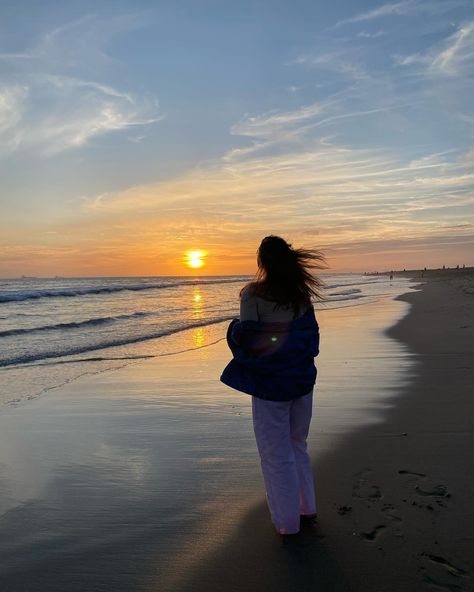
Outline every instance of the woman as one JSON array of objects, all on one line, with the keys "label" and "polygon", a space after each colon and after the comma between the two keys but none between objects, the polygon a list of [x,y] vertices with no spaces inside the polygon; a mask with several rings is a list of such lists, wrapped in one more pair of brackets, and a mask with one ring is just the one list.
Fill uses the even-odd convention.
[{"label": "woman", "polygon": [[263,238],[257,254],[258,270],[254,281],[244,287],[240,295],[240,320],[234,319],[228,328],[227,340],[234,357],[224,370],[221,379],[225,384],[252,396],[252,410],[254,430],[264,478],[268,504],[272,521],[277,531],[283,538],[299,532],[301,519],[315,519],[317,514],[311,465],[306,443],[312,412],[313,389],[316,379],[315,357],[319,352],[319,330],[311,300],[322,300],[321,290],[324,283],[312,274],[310,270],[326,268],[324,258],[318,251],[306,249],[294,249],[283,239],[274,235]]}]

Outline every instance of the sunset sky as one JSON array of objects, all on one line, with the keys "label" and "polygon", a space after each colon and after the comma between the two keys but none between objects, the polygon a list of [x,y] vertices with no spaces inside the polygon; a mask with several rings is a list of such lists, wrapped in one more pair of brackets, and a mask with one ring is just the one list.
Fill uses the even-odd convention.
[{"label": "sunset sky", "polygon": [[305,1],[131,0],[27,1],[0,4],[0,276],[196,275],[196,270],[185,265],[186,251],[205,253],[199,275],[254,273],[257,243],[267,234],[281,234],[296,246],[321,247],[333,271],[474,265],[474,4],[472,0],[403,0],[392,3],[359,0]]}]

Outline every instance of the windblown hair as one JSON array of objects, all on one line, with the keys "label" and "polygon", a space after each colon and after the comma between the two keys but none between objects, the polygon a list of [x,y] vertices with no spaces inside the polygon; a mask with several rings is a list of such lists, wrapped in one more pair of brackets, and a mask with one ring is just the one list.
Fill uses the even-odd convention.
[{"label": "windblown hair", "polygon": [[312,299],[320,301],[325,299],[322,293],[324,282],[314,274],[313,270],[328,268],[324,255],[316,249],[294,249],[281,237],[270,235],[263,239],[257,252],[258,271],[253,281],[242,290],[249,289],[255,295],[276,303],[276,309],[285,305],[291,305],[295,316],[298,316],[300,310],[310,305]]}]

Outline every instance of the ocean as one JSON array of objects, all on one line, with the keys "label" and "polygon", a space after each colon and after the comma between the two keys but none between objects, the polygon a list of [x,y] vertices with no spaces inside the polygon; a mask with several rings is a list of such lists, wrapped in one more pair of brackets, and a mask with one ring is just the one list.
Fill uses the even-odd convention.
[{"label": "ocean", "polygon": [[[245,276],[200,277],[48,278],[0,279],[0,403],[18,404],[84,375],[108,371],[150,357],[171,355],[187,350],[205,347],[224,339],[227,322],[238,315],[238,293],[251,277]],[[326,284],[325,293],[328,301],[315,304],[316,309],[328,309],[361,305],[373,302],[384,296],[394,296],[408,290],[410,280],[396,277],[392,282],[387,276],[350,273],[321,274]]]}]

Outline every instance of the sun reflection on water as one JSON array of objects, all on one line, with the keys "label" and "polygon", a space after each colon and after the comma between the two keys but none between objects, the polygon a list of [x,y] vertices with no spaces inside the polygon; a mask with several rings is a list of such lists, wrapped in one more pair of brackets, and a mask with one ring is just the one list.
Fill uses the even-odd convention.
[{"label": "sun reflection on water", "polygon": [[199,347],[203,347],[205,344],[206,339],[205,338],[205,332],[203,328],[202,327],[198,327],[193,330],[192,338],[193,342],[193,346],[197,348]]},{"label": "sun reflection on water", "polygon": [[[192,297],[193,315],[193,319],[197,321],[201,320],[203,317],[203,295],[201,291],[200,287],[194,287]],[[193,347],[198,348],[203,347],[206,343],[206,334],[205,327],[195,327],[192,332],[192,339]]]},{"label": "sun reflection on water", "polygon": [[198,320],[203,319],[203,298],[202,293],[199,287],[195,287],[193,290],[192,297],[193,319]]}]

